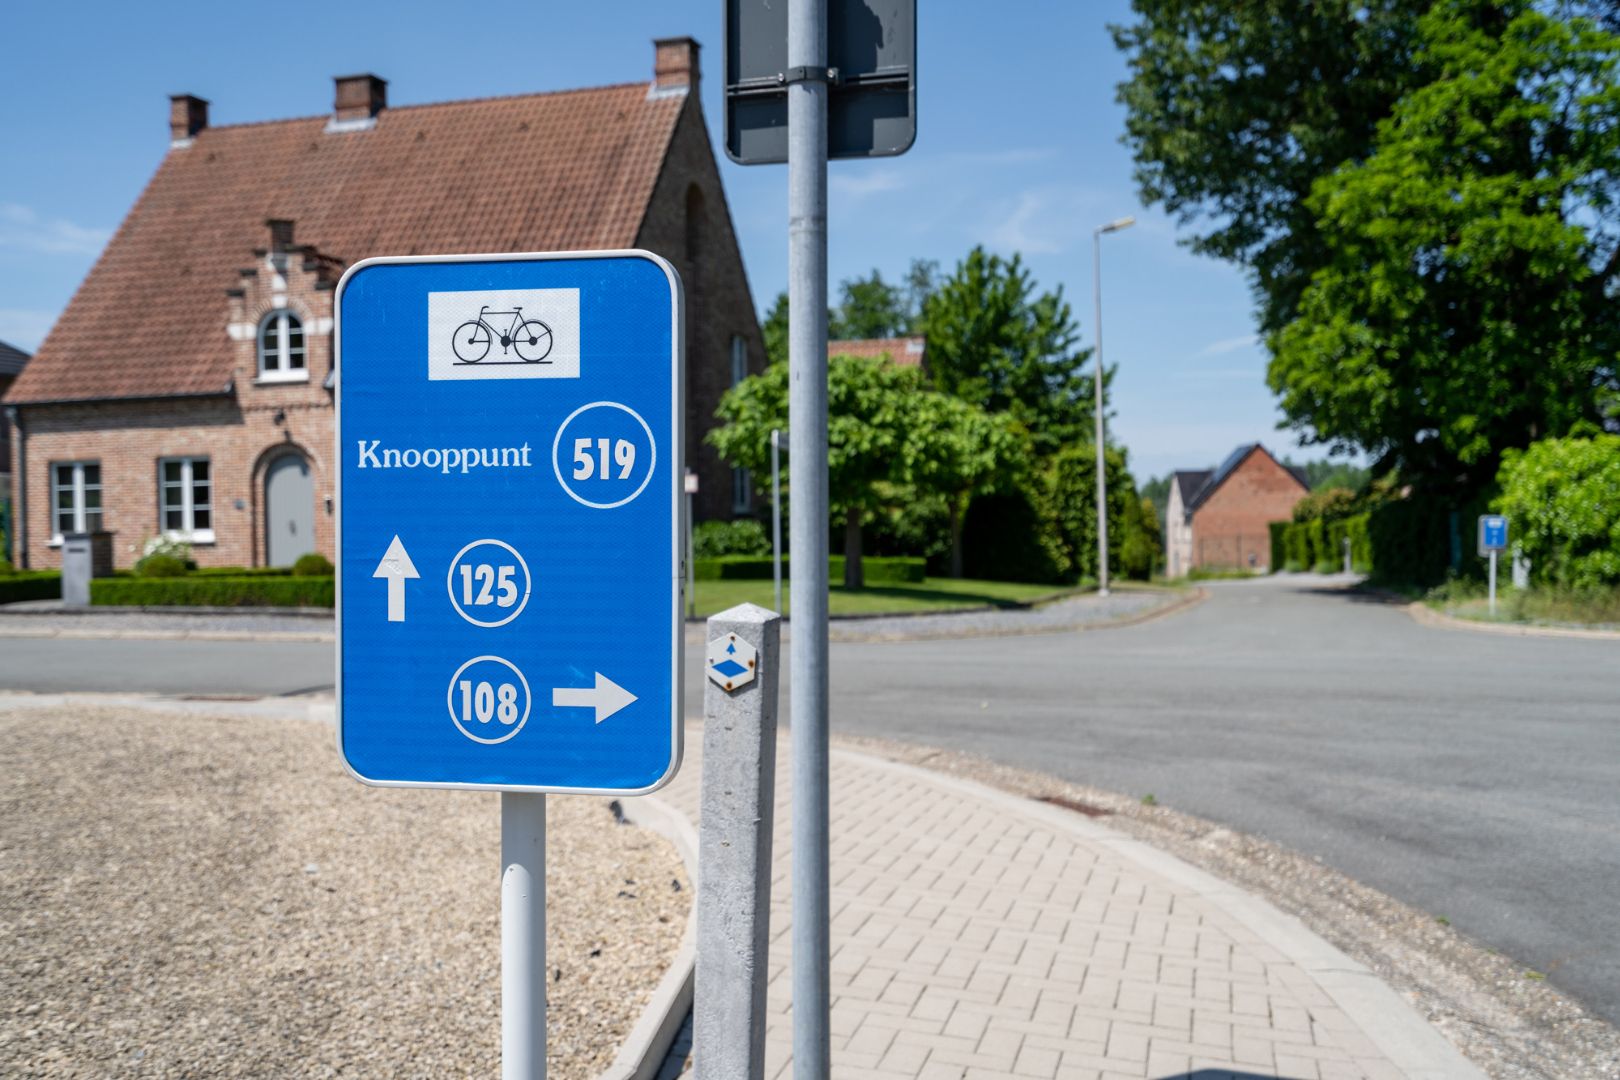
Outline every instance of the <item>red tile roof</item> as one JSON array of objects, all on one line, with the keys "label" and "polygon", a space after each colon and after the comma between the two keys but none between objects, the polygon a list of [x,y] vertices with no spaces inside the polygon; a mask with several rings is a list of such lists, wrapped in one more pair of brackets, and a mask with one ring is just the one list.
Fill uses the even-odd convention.
[{"label": "red tile roof", "polygon": [[292,220],[296,242],[348,264],[372,256],[631,247],[635,240],[686,96],[652,95],[644,82],[596,89],[384,109],[370,130],[327,132],[328,116],[202,129],[188,147],[172,149],[8,397],[10,403],[225,393],[235,357],[227,329],[227,291],[268,241],[267,218]]},{"label": "red tile roof", "polygon": [[925,362],[926,338],[921,336],[895,338],[828,341],[828,358],[836,356],[851,356],[870,359],[879,359],[887,356],[898,366],[919,366]]}]

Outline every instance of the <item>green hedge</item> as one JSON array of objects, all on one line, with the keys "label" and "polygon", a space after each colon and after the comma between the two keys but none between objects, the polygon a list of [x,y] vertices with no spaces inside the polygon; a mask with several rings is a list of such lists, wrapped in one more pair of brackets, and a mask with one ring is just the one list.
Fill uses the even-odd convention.
[{"label": "green hedge", "polygon": [[180,578],[149,578],[117,577],[94,579],[91,583],[91,603],[97,606],[229,606],[252,607],[332,607],[334,603],[334,579],[330,577],[256,576],[196,576]]},{"label": "green hedge", "polygon": [[0,604],[34,600],[57,599],[61,597],[60,573],[56,571],[24,571],[0,577]]},{"label": "green hedge", "polygon": [[288,566],[272,567],[254,567],[224,566],[199,568],[189,572],[187,577],[288,577],[292,575],[292,568]]},{"label": "green hedge", "polygon": [[1288,560],[1286,541],[1286,531],[1291,523],[1286,521],[1277,521],[1268,523],[1270,546],[1270,568],[1272,573],[1279,572],[1286,567]]},{"label": "green hedge", "polygon": [[[699,581],[772,579],[773,566],[771,557],[745,556],[726,556],[712,559],[694,560],[694,578]],[[919,557],[897,557],[865,556],[862,561],[865,580],[868,585],[923,582],[926,575],[926,560]],[[829,560],[829,581],[842,582],[844,574],[844,556],[831,556]],[[783,577],[789,575],[789,559],[783,558]]]}]

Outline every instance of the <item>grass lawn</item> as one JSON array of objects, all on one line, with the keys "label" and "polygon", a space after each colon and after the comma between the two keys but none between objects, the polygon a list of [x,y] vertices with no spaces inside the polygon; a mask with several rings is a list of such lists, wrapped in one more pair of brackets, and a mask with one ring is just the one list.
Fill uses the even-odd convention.
[{"label": "grass lawn", "polygon": [[[829,606],[831,615],[864,615],[946,611],[990,605],[1013,605],[1082,591],[1082,587],[1064,587],[1049,585],[941,578],[930,578],[920,583],[872,585],[852,592],[836,582],[830,588]],[[748,601],[770,609],[774,603],[772,580],[740,580],[702,581],[695,582],[696,614],[704,617]],[[783,581],[783,607],[789,607],[789,582]]]},{"label": "grass lawn", "polygon": [[1431,591],[1424,599],[1430,606],[1456,617],[1485,621],[1534,625],[1620,629],[1620,589],[1602,589],[1581,591],[1540,588],[1517,590],[1499,580],[1497,611],[1493,617],[1490,613],[1484,585],[1473,582],[1453,582]]}]

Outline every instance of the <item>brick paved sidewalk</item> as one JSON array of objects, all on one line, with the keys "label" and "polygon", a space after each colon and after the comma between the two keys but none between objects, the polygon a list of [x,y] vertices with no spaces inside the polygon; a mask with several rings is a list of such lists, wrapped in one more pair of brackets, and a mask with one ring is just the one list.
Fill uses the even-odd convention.
[{"label": "brick paved sidewalk", "polygon": [[[1290,1079],[1484,1077],[1375,975],[1269,905],[1174,858],[1071,812],[864,754],[834,750],[832,781],[832,1073],[839,1080],[870,1078],[1147,1078],[1286,1077]],[[785,730],[778,779],[766,1078],[791,1076],[788,739]],[[659,796],[696,820],[702,732],[694,727],[680,778]]]}]

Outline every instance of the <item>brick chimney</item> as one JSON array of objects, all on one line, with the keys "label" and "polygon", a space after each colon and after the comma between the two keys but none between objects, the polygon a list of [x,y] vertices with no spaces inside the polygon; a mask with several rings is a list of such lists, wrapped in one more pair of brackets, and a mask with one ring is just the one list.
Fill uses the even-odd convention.
[{"label": "brick chimney", "polygon": [[335,77],[335,118],[336,122],[361,121],[373,119],[386,107],[386,81],[372,74]]},{"label": "brick chimney", "polygon": [[172,141],[177,142],[188,140],[208,126],[208,101],[189,94],[171,95],[171,111],[170,120]]},{"label": "brick chimney", "polygon": [[699,43],[689,36],[654,39],[655,50],[654,91],[685,89],[695,90],[699,81]]}]

